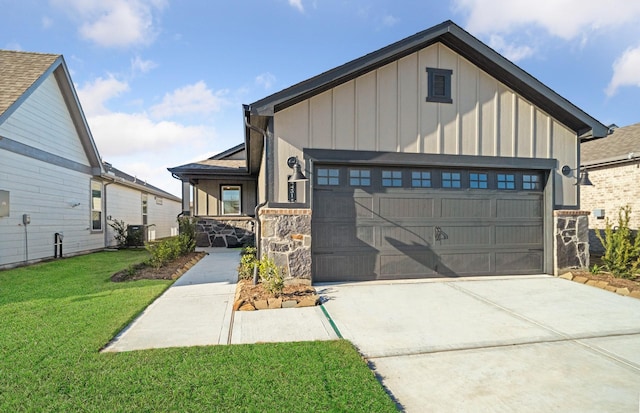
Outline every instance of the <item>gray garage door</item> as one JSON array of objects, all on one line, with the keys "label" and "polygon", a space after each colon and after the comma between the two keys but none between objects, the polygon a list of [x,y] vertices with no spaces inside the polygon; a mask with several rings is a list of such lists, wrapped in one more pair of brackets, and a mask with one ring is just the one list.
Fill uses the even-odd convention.
[{"label": "gray garage door", "polygon": [[507,274],[534,274],[543,272],[543,173],[538,171],[515,171],[377,167],[316,166],[312,223],[313,238],[312,245],[314,282]]}]

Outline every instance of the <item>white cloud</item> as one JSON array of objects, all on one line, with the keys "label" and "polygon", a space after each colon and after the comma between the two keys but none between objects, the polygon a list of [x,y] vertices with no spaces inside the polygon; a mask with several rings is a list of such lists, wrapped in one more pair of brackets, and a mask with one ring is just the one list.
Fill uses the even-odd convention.
[{"label": "white cloud", "polygon": [[140,56],[136,56],[135,58],[131,60],[131,66],[133,74],[140,73],[146,73],[158,66],[156,63],[151,60],[143,60]]},{"label": "white cloud", "polygon": [[585,36],[585,32],[611,27],[617,27],[623,24],[632,22],[640,18],[640,2],[624,0],[610,0],[605,2],[577,0],[542,1],[520,0],[492,0],[489,7],[487,0],[454,0],[454,8],[468,15],[467,29],[474,34],[507,33],[520,29],[521,26],[533,24],[542,28],[552,35],[567,40]]},{"label": "white cloud", "polygon": [[43,16],[41,20],[42,28],[44,29],[48,29],[52,27],[53,25],[53,20],[50,18],[46,16]]},{"label": "white cloud", "polygon": [[383,26],[390,27],[391,27],[397,24],[400,20],[401,19],[397,18],[390,14],[389,14],[382,16],[382,22]]},{"label": "white cloud", "polygon": [[503,37],[496,34],[491,34],[489,42],[489,46],[497,50],[506,58],[514,62],[520,61],[533,55],[535,51],[533,47],[524,45],[522,46],[518,46],[512,43],[507,43]]},{"label": "white cloud", "polygon": [[104,47],[126,47],[131,45],[152,43],[157,33],[157,29],[154,25],[154,13],[159,12],[167,6],[167,0],[52,0],[52,4],[70,13],[76,18],[80,20],[79,32],[82,37]]},{"label": "white cloud", "polygon": [[635,86],[640,87],[640,46],[628,49],[613,63],[613,76],[606,90],[606,94],[609,96],[613,96],[620,87],[629,86]]},{"label": "white cloud", "polygon": [[128,83],[116,79],[113,75],[109,74],[107,78],[97,77],[93,82],[85,83],[83,87],[77,90],[82,107],[87,116],[104,115],[110,111],[104,106],[105,102],[120,95],[125,92],[129,91],[129,87]]},{"label": "white cloud", "polygon": [[304,13],[304,7],[302,3],[302,0],[288,0],[289,5],[295,8],[302,13]]},{"label": "white cloud", "polygon": [[220,110],[222,106],[227,103],[225,97],[228,91],[223,90],[213,93],[202,80],[197,83],[183,87],[165,95],[161,103],[154,106],[150,109],[151,114],[157,118],[163,118],[183,114],[209,114]]},{"label": "white cloud", "polygon": [[264,87],[265,90],[268,90],[272,88],[276,80],[276,77],[272,74],[268,72],[266,72],[259,75],[255,78],[255,83],[260,86]]}]

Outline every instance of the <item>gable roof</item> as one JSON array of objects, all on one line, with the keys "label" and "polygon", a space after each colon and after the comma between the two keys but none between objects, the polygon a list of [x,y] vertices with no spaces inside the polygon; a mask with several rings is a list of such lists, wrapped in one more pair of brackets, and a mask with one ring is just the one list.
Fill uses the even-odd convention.
[{"label": "gable roof", "polygon": [[640,122],[632,125],[620,128],[615,128],[609,136],[602,138],[582,142],[580,146],[581,162],[582,166],[591,166],[602,165],[632,161],[637,162],[636,158],[640,158]]},{"label": "gable roof", "polygon": [[84,115],[67,67],[62,55],[14,51],[0,50],[0,125],[51,75],[54,76],[59,86],[66,105],[94,174],[99,176],[102,171],[102,162]]},{"label": "gable roof", "polygon": [[172,194],[152,185],[148,184],[146,181],[137,179],[137,177],[128,174],[114,167],[109,162],[103,162],[104,171],[103,178],[109,179],[119,184],[133,188],[138,190],[156,195],[179,202],[181,202],[181,199]]},{"label": "gable roof", "polygon": [[245,150],[245,144],[242,143],[204,160],[170,168],[166,168],[174,175],[182,178],[195,179],[204,175],[209,175],[246,176],[249,174],[247,167],[247,159],[227,159]]},{"label": "gable roof", "polygon": [[439,42],[450,48],[527,99],[534,104],[580,135],[591,134],[596,137],[606,136],[608,128],[492,49],[454,23],[449,20],[440,24],[304,81],[255,102],[248,107],[252,117],[270,116],[279,111],[406,56]]}]

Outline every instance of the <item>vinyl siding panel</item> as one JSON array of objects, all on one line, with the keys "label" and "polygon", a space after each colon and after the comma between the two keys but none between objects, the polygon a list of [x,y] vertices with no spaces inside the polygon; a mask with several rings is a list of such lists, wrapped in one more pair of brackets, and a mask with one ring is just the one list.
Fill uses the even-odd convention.
[{"label": "vinyl siding panel", "polygon": [[256,196],[256,182],[247,180],[240,181],[226,180],[200,180],[195,189],[197,203],[195,216],[217,216],[221,215],[220,206],[221,186],[226,185],[239,185],[242,189],[241,197],[242,209],[242,215],[253,215],[255,206],[257,205]]}]

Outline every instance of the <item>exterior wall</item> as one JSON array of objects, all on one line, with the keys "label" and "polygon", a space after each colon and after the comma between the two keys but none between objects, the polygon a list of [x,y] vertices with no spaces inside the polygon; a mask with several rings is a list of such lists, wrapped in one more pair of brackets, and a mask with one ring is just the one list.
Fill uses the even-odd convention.
[{"label": "exterior wall", "polygon": [[[90,231],[90,175],[85,174],[5,151],[0,151],[0,189],[10,191],[10,216],[0,218],[0,268],[18,265],[28,260],[29,262],[54,257],[54,233],[63,233],[63,255],[69,255],[104,248],[104,233]],[[32,222],[25,228],[22,224],[22,214],[29,214]]]},{"label": "exterior wall", "polygon": [[[450,49],[440,44],[436,44],[276,113],[274,128],[274,202],[287,202],[286,176],[290,171],[285,160],[290,156],[297,156],[303,162],[302,148],[342,149],[461,155],[472,155],[541,158],[557,158],[560,166],[577,167],[578,151],[576,134]],[[426,102],[427,90],[426,67],[452,69],[452,104]],[[577,191],[574,185],[575,178],[554,173],[555,205],[577,206]],[[309,171],[309,165],[304,165],[306,175]]]},{"label": "exterior wall", "polygon": [[273,259],[275,264],[282,270],[285,282],[304,283],[312,284],[311,251],[311,209],[285,209],[267,208],[260,210],[261,230],[261,251],[269,257]]},{"label": "exterior wall", "polygon": [[617,223],[619,209],[627,205],[631,206],[632,211],[629,225],[631,229],[640,230],[640,187],[638,183],[640,172],[636,163],[628,163],[592,169],[588,170],[590,179],[594,186],[580,186],[580,204],[582,209],[591,213],[589,217],[590,239],[590,250],[594,253],[602,253],[602,246],[594,232],[605,228],[605,219],[597,219],[593,214],[593,209],[604,209],[606,218],[613,222]]},{"label": "exterior wall", "polygon": [[[114,220],[121,220],[130,225],[140,225],[143,223],[142,212],[142,191],[122,185],[117,184],[110,184],[105,186],[106,198],[106,208],[105,212],[107,216]],[[149,240],[157,239],[177,235],[178,231],[177,216],[181,211],[181,203],[173,200],[156,196],[152,194],[148,194],[147,223],[149,232],[148,237]],[[116,246],[115,235],[115,231],[107,224],[106,246]],[[158,199],[161,199],[161,204],[158,204]]]},{"label": "exterior wall", "polygon": [[222,185],[240,185],[242,188],[242,215],[250,216],[254,216],[254,209],[256,205],[256,182],[247,180],[238,181],[228,180],[207,180],[201,179],[198,184],[194,188],[194,206],[195,216],[220,216],[220,198]]},{"label": "exterior wall", "polygon": [[588,230],[589,230],[588,221],[589,211],[578,211],[574,210],[564,211],[560,210],[554,212],[555,245],[554,264],[554,274],[557,276],[568,270],[573,269],[587,270],[589,266],[590,255],[589,251]]}]

